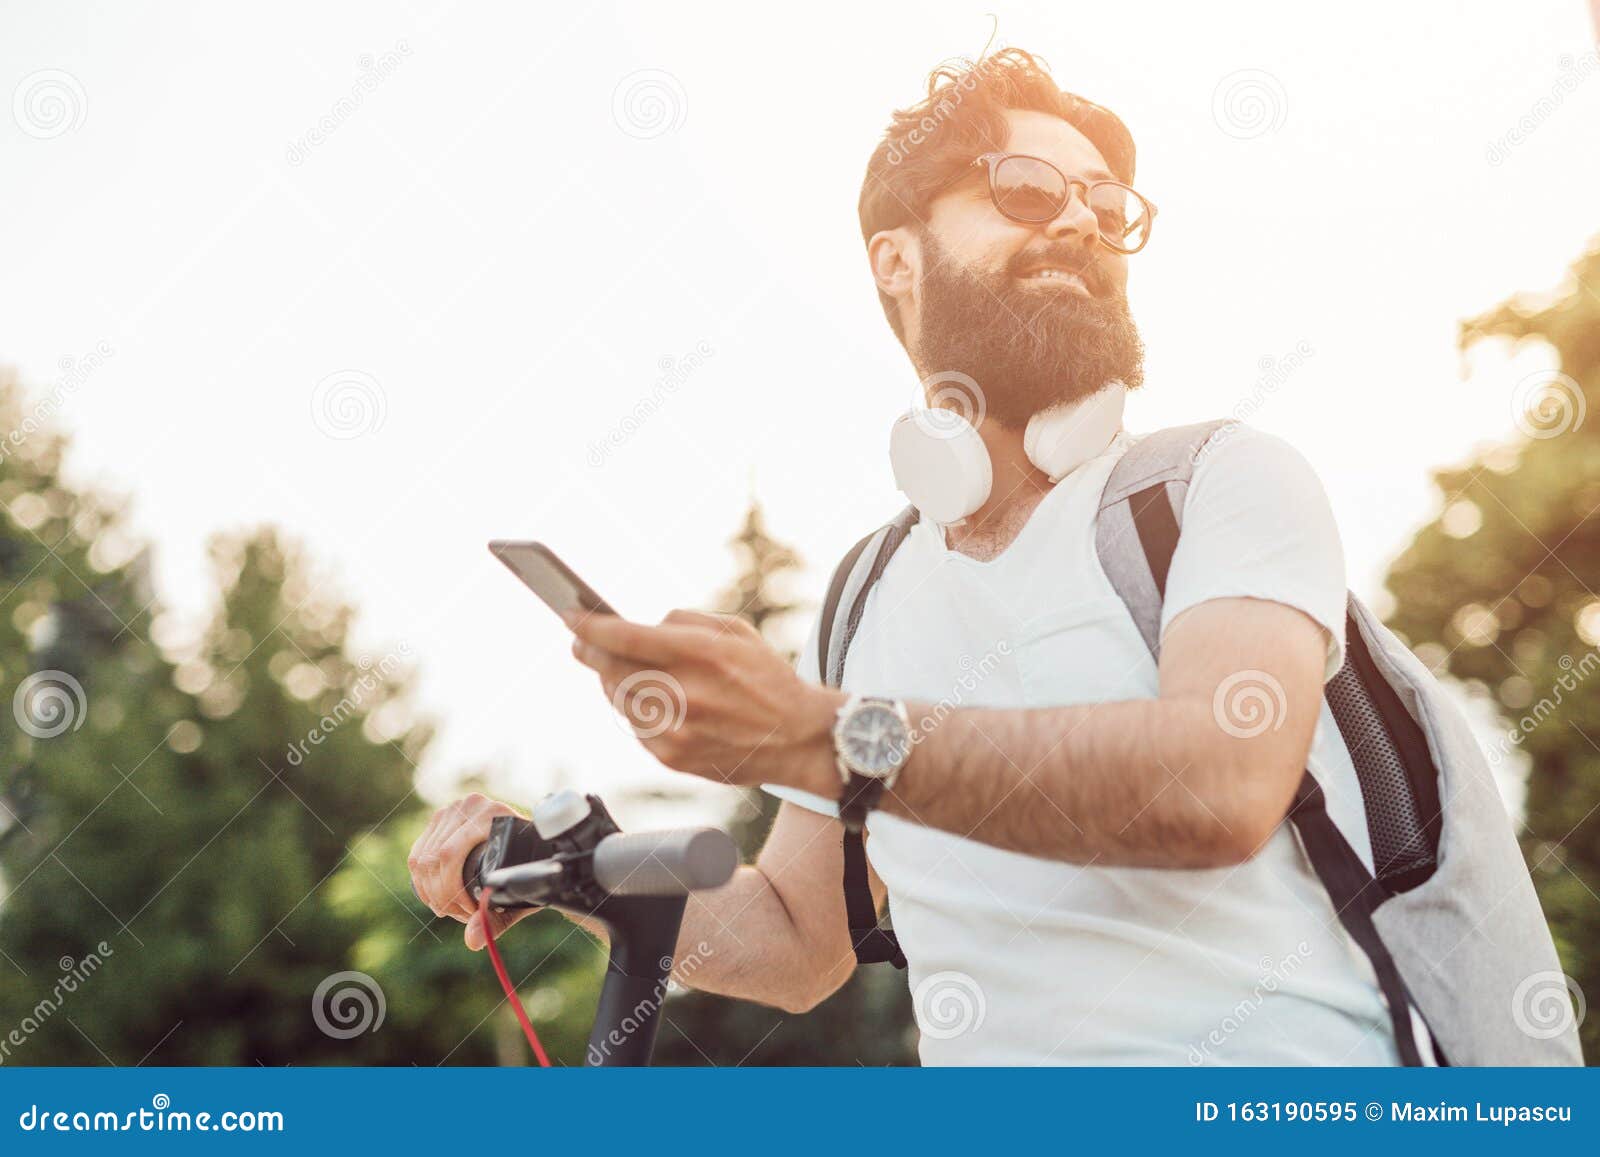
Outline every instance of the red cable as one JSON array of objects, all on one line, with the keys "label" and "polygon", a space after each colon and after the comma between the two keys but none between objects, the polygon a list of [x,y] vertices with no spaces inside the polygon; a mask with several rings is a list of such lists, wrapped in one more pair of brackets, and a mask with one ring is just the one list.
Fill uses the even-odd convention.
[{"label": "red cable", "polygon": [[517,994],[498,950],[493,932],[489,904],[490,888],[483,888],[480,895],[479,914],[488,952],[496,973],[533,1053],[541,1067],[550,1067],[550,1062]]}]

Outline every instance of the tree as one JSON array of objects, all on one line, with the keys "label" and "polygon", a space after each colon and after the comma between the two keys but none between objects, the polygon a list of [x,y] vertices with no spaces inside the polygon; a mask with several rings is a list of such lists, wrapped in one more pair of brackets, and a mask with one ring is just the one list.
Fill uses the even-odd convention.
[{"label": "tree", "polygon": [[[115,502],[61,481],[62,439],[44,429],[11,380],[0,383],[0,426],[10,430],[0,462],[0,573],[8,613],[0,618],[0,667],[17,726],[5,731],[0,784],[0,869],[7,887],[0,909],[0,1024],[17,1025],[23,1040],[0,1055],[8,1063],[214,1064],[358,1062],[386,1054],[381,1031],[347,1035],[340,1008],[314,1007],[313,997],[329,978],[350,970],[363,931],[328,901],[329,884],[359,834],[412,812],[411,773],[429,737],[406,704],[404,644],[379,659],[354,657],[346,646],[350,609],[326,596],[298,554],[270,530],[219,538],[212,551],[221,580],[218,606],[197,640],[157,646],[169,622],[151,598],[145,558]],[[406,909],[407,889],[387,902]],[[379,993],[367,994],[375,1020]]]},{"label": "tree", "polygon": [[[1557,368],[1519,382],[1517,418],[1523,436],[1475,456],[1467,465],[1434,474],[1444,500],[1442,513],[1422,529],[1392,566],[1386,582],[1396,601],[1390,623],[1429,663],[1495,704],[1511,727],[1490,753],[1501,764],[1520,749],[1528,761],[1524,848],[1567,973],[1589,1000],[1600,999],[1600,679],[1591,678],[1600,667],[1600,488],[1600,425],[1585,419],[1600,397],[1600,299],[1590,287],[1600,284],[1599,246],[1576,262],[1569,283],[1553,296],[1515,298],[1461,327],[1463,349],[1490,338],[1540,343],[1553,352]],[[1587,1055],[1600,1059],[1600,1017],[1589,1016],[1582,1028]]]},{"label": "tree", "polygon": [[[658,1064],[772,1065],[915,1064],[914,1033],[910,998],[904,974],[886,966],[860,968],[842,989],[809,1014],[793,1015],[752,1003],[688,992],[667,1004],[658,1047]],[[734,581],[714,599],[715,611],[743,616],[793,661],[795,650],[781,639],[783,624],[801,605],[787,596],[785,587],[802,563],[797,553],[768,534],[760,505],[752,500],[740,531],[729,541],[740,564]],[[778,800],[764,792],[751,790],[729,825],[747,861],[760,849],[777,811]]]}]

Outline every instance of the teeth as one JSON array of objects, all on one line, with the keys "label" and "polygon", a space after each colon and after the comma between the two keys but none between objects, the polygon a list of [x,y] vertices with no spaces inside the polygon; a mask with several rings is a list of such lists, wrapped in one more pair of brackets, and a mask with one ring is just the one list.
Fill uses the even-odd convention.
[{"label": "teeth", "polygon": [[1066,271],[1051,268],[1036,270],[1027,275],[1032,278],[1045,278],[1066,280],[1082,284],[1082,279],[1076,274]]}]

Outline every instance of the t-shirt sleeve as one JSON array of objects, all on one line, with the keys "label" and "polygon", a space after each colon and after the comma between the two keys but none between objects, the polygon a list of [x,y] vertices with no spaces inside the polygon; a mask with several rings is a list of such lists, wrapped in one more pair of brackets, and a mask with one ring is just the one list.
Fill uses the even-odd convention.
[{"label": "t-shirt sleeve", "polygon": [[[824,815],[837,816],[838,807],[836,802],[799,789],[777,785],[762,785],[764,791],[780,799],[793,803]],[[818,653],[821,617],[820,612],[813,624],[806,643],[802,648],[796,663],[796,671],[802,679],[809,683],[819,683]]]},{"label": "t-shirt sleeve", "polygon": [[1225,431],[1203,451],[1190,482],[1179,543],[1170,568],[1161,623],[1162,633],[1184,610],[1213,599],[1247,597],[1277,602],[1300,610],[1323,628],[1327,649],[1324,681],[1336,674],[1344,660],[1344,630],[1347,590],[1343,551],[1329,499],[1313,468],[1301,454],[1280,438],[1241,425]]}]

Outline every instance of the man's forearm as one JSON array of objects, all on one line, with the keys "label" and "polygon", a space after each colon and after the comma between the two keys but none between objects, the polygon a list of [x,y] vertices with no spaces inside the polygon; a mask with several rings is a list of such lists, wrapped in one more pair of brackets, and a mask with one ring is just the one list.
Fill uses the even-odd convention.
[{"label": "man's forearm", "polygon": [[1260,793],[1281,791],[1281,777],[1249,775],[1247,745],[1221,734],[1209,703],[1185,699],[1152,699],[1082,706],[1019,710],[963,709],[936,720],[923,705],[910,705],[914,732],[923,736],[881,807],[885,811],[1004,849],[1073,862],[1173,868],[1218,866],[1248,857],[1266,837],[1258,816],[1272,814],[1279,801],[1259,799]]},{"label": "man's forearm", "polygon": [[673,975],[678,982],[696,990],[753,1001],[795,1012],[807,1010],[849,976],[851,960],[840,954],[837,969],[817,958],[816,945],[803,936],[791,917],[782,897],[760,866],[748,865],[740,867],[728,884],[715,890],[690,894],[677,946]]}]

